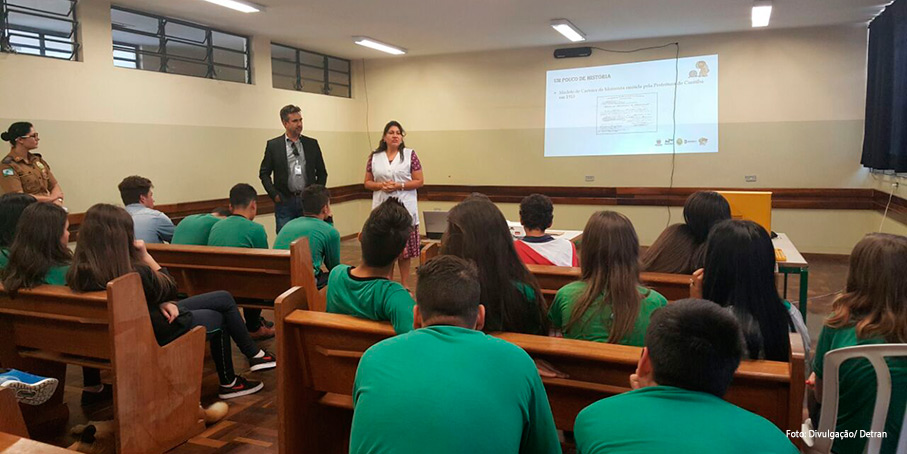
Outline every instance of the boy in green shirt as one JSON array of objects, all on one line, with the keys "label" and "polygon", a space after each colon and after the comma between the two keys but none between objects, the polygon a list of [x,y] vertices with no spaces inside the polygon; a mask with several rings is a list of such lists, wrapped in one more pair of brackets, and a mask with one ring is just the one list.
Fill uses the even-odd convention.
[{"label": "boy in green shirt", "polygon": [[171,240],[171,244],[189,245],[207,245],[210,231],[214,224],[231,215],[229,209],[222,207],[218,207],[210,213],[191,215],[184,218],[176,225],[173,236]]},{"label": "boy in green shirt", "polygon": [[533,360],[520,347],[481,333],[486,310],[480,303],[480,290],[476,268],[472,263],[451,255],[436,257],[420,268],[417,288],[418,304],[414,309],[414,331],[377,343],[364,353],[358,367],[353,390],[354,411],[349,453],[410,453],[423,452],[437,454],[469,453],[473,454],[560,453],[561,449],[546,393]]},{"label": "boy in green shirt", "polygon": [[[240,183],[231,188],[230,195],[230,209],[232,215],[218,222],[212,226],[207,242],[208,246],[253,248],[268,249],[268,243],[267,234],[263,226],[253,221],[257,213],[257,193],[251,185]],[[266,324],[269,323],[261,318],[261,309],[244,308],[243,311],[247,328],[252,338],[257,340],[270,338],[275,335],[274,329]]]},{"label": "boy in green shirt", "polygon": [[779,428],[764,418],[740,408],[722,399],[742,358],[744,348],[742,332],[734,315],[708,300],[685,299],[654,311],[645,338],[645,345],[635,373],[630,377],[631,391],[598,401],[578,413],[574,426],[577,454],[662,453],[798,453],[797,449]]},{"label": "boy in green shirt", "polygon": [[[397,199],[388,199],[372,211],[359,234],[362,252],[362,264],[356,268],[345,265],[339,265],[330,272],[326,297],[326,312],[345,314],[378,321],[390,321],[398,334],[410,331],[413,327],[413,307],[415,303],[410,293],[400,284],[387,278],[392,272],[395,261],[402,252],[412,229],[412,218],[404,206]],[[281,234],[289,228],[297,219],[289,223],[281,230]]]},{"label": "boy in green shirt", "polygon": [[330,204],[330,193],[323,185],[311,185],[306,187],[302,194],[304,217],[294,219],[283,226],[276,238],[273,249],[289,249],[292,242],[303,236],[308,237],[318,289],[322,288],[327,284],[328,274],[322,270],[322,264],[329,271],[340,264],[340,233],[330,224],[325,220],[332,216]]}]

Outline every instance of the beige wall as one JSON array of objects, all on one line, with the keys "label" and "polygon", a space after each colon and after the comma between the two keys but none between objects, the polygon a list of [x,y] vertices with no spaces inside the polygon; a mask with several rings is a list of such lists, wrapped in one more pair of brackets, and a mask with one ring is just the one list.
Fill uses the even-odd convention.
[{"label": "beige wall", "polygon": [[[157,203],[225,198],[232,184],[245,181],[264,192],[258,180],[258,170],[266,140],[282,133],[278,112],[281,106],[292,103],[302,106],[307,134],[318,139],[323,149],[331,187],[361,182],[368,145],[365,129],[364,101],[275,89],[271,85],[269,40],[265,37],[252,37],[253,85],[113,67],[109,1],[82,0],[78,11],[81,23],[82,61],[74,62],[22,55],[0,54],[0,124],[4,127],[18,119],[33,122],[41,136],[40,152],[48,159],[66,194],[66,203],[72,212],[82,212],[95,202],[120,202],[116,184],[125,176],[136,173],[153,179]],[[362,78],[355,78],[353,92],[360,92]],[[353,62],[353,74],[361,74],[358,62]]]},{"label": "beige wall", "polygon": [[[716,154],[677,155],[674,186],[849,187],[868,185],[867,173],[859,166],[864,108],[866,28],[856,25],[792,30],[765,30],[678,38],[681,56],[719,54],[719,92],[720,152]],[[407,144],[419,151],[429,183],[501,184],[520,185],[669,186],[671,166],[671,155],[553,158],[543,158],[546,70],[674,57],[674,48],[619,55],[597,51],[589,58],[555,60],[551,54],[554,47],[365,62],[371,101],[368,121],[373,132],[390,119],[399,119],[408,130]],[[676,38],[607,43],[608,48],[628,49],[670,42]],[[756,175],[757,183],[744,183],[744,175]],[[585,183],[584,176],[595,176],[595,183]]]},{"label": "beige wall", "polygon": [[[72,62],[21,55],[0,54],[0,126],[22,119],[34,122],[42,137],[41,149],[64,187],[68,208],[79,213],[97,201],[118,202],[117,183],[128,174],[142,174],[155,181],[157,202],[165,203],[226,197],[229,186],[245,180],[261,190],[257,174],[265,140],[282,133],[276,111],[289,102],[302,106],[307,133],[320,141],[330,174],[329,187],[360,183],[370,142],[366,130],[378,131],[388,119],[399,119],[410,131],[406,143],[419,151],[429,184],[668,186],[671,156],[543,158],[545,70],[672,57],[672,49],[625,56],[598,52],[588,59],[553,60],[550,48],[543,48],[353,62],[353,99],[347,99],[275,89],[271,86],[269,38],[261,35],[252,38],[253,81],[250,85],[113,67],[111,52],[109,0],[80,1],[82,61]],[[720,61],[720,153],[676,156],[674,186],[746,186],[742,175],[757,174],[757,187],[882,187],[859,167],[863,110],[866,32],[860,25],[791,30],[769,30],[679,38],[682,56],[717,53]],[[776,230],[787,232],[804,251],[846,252],[860,235],[882,220],[877,213],[852,211],[776,210]],[[620,207],[634,221],[644,245],[650,243],[667,222],[666,208]],[[371,204],[366,200],[334,205],[338,229],[345,235],[359,230]],[[588,215],[601,206],[558,206],[555,228],[582,228]],[[608,43],[603,47],[628,48],[668,42],[672,39]],[[508,217],[516,220],[516,205],[501,204]],[[451,205],[423,203],[423,210]],[[371,133],[371,146],[378,141],[378,133]],[[588,174],[596,178],[591,184],[583,180]],[[368,109],[363,76],[368,82]]]}]

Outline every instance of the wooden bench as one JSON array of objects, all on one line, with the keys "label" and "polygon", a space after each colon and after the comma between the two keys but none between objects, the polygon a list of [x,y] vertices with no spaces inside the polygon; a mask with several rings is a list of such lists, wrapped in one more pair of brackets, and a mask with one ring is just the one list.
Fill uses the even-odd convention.
[{"label": "wooden bench", "polygon": [[166,268],[177,282],[180,291],[192,296],[213,291],[224,290],[229,292],[236,298],[239,306],[266,309],[273,309],[270,304],[246,301],[246,299],[272,301],[285,291],[293,286],[315,289],[315,279],[308,239],[304,237],[292,242],[290,250],[281,250],[162,244],[147,244],[148,251],[161,266]]},{"label": "wooden bench", "polygon": [[21,405],[30,432],[33,426],[60,420],[65,423],[68,412],[62,398],[65,385],[65,365],[70,364],[112,371],[114,414],[117,430],[117,445],[119,453],[163,453],[203,431],[204,423],[198,419],[206,332],[199,326],[164,347],[158,346],[153,332],[139,274],[133,273],[111,281],[104,292],[75,293],[66,287],[44,286],[21,292],[13,299],[0,288],[0,364],[40,375],[57,378],[60,382],[50,402],[36,407]]},{"label": "wooden bench", "polygon": [[[549,304],[553,301],[554,296],[560,288],[570,283],[581,279],[581,271],[579,267],[563,267],[544,265],[527,265],[528,269],[536,278],[544,296]],[[654,290],[662,295],[669,301],[673,301],[690,297],[690,282],[693,276],[663,273],[642,272],[639,279],[643,285]]]},{"label": "wooden bench", "polygon": [[[395,334],[391,325],[348,316],[299,310],[307,306],[303,289],[294,288],[283,294],[275,305],[278,345],[278,432],[280,453],[346,453],[352,414],[352,388],[358,362],[363,352],[372,345]],[[498,336],[519,346],[535,358],[547,360],[556,368],[570,375],[565,379],[543,378],[557,428],[571,431],[576,414],[592,402],[629,390],[628,377],[635,369],[642,348],[501,332]],[[739,366],[726,400],[765,417],[782,429],[799,430],[805,384],[803,350],[799,335],[791,335],[792,353],[790,362],[746,361]]]},{"label": "wooden bench", "polygon": [[[544,265],[527,265],[528,269],[537,279],[546,302],[550,305],[553,301],[555,295],[560,288],[581,278],[580,267],[563,267]],[[688,298],[690,294],[690,282],[691,276],[673,274],[642,272],[640,276],[641,283],[647,287],[652,288],[670,301]],[[420,252],[420,265],[440,254],[440,242],[429,242],[424,245]]]}]

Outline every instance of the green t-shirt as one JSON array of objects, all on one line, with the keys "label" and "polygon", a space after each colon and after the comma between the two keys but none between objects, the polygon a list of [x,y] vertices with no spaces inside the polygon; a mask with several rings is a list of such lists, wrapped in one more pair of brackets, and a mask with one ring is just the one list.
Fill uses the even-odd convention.
[{"label": "green t-shirt", "polygon": [[394,327],[395,332],[399,334],[411,331],[413,326],[413,307],[415,303],[409,292],[400,284],[385,278],[364,278],[356,277],[351,274],[352,267],[348,265],[339,265],[332,270],[329,275],[326,297],[326,312],[344,314],[377,321],[389,321]]},{"label": "green t-shirt", "polygon": [[[557,292],[554,301],[549,309],[548,316],[554,326],[561,329],[565,338],[604,342],[608,341],[611,316],[611,305],[602,303],[605,295],[600,296],[585,314],[580,322],[566,330],[563,329],[570,319],[574,305],[582,294],[586,287],[585,282],[577,281],[564,286]],[[625,336],[618,344],[638,346],[645,346],[644,338],[651,314],[657,309],[667,305],[667,300],[660,294],[654,290],[638,287],[638,291],[644,297],[640,302],[639,311],[632,331]],[[609,319],[609,323],[604,322]]]},{"label": "green t-shirt", "polygon": [[268,245],[267,234],[263,226],[247,219],[239,215],[232,215],[218,222],[212,227],[206,244],[210,246],[231,247],[258,248],[267,249]]},{"label": "green t-shirt", "polygon": [[328,271],[340,264],[340,233],[330,224],[315,217],[301,217],[293,220],[284,225],[275,239],[274,249],[289,249],[292,242],[301,237],[308,237],[314,269],[316,276],[322,273],[322,263]]},{"label": "green t-shirt", "polygon": [[175,229],[171,242],[171,244],[190,245],[207,245],[210,232],[213,225],[222,220],[222,219],[209,214],[198,214],[188,216],[181,220]]},{"label": "green t-shirt", "polygon": [[452,326],[437,325],[420,329],[379,342],[365,352],[359,364],[353,390],[354,412],[350,442],[350,453],[422,453],[443,454],[560,453],[561,449],[546,393],[533,360],[519,347],[478,331]]},{"label": "green t-shirt", "polygon": [[588,406],[577,415],[574,426],[577,454],[668,453],[798,453],[797,449],[780,429],[765,418],[738,407],[711,394],[667,386],[654,386],[635,390],[600,400]]},{"label": "green t-shirt", "polygon": [[[839,400],[836,431],[857,431],[857,438],[839,438],[834,441],[833,451],[841,453],[862,453],[868,438],[859,437],[861,430],[869,431],[871,422],[877,387],[875,371],[867,359],[851,359],[841,364],[839,371]],[[892,382],[892,393],[885,428],[888,437],[883,441],[881,452],[885,454],[894,454],[907,402],[907,358],[888,358],[886,361],[890,370]],[[825,354],[832,350],[859,345],[869,345],[887,343],[882,339],[858,339],[855,327],[837,328],[823,326],[817,345],[813,370],[818,378],[822,379]]]},{"label": "green t-shirt", "polygon": [[[65,265],[53,266],[48,271],[43,281],[45,284],[62,286],[66,284],[66,275],[71,265],[67,264]],[[9,263],[9,250],[5,248],[0,248],[0,269],[4,269]]]}]

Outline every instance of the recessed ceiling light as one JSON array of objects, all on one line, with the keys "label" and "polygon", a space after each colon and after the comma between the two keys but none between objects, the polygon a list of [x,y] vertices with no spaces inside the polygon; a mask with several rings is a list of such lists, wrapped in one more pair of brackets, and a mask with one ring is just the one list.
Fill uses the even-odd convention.
[{"label": "recessed ceiling light", "polygon": [[205,0],[205,1],[232,9],[238,11],[245,13],[251,13],[260,12],[263,8],[262,6],[252,3],[244,1],[238,0]]},{"label": "recessed ceiling light", "polygon": [[568,19],[555,19],[551,21],[551,27],[573,42],[585,41],[585,36],[583,32],[574,25]]},{"label": "recessed ceiling light", "polygon": [[755,0],[752,9],[752,27],[765,27],[769,25],[772,9],[772,0]]},{"label": "recessed ceiling light", "polygon": [[383,52],[395,55],[402,55],[406,53],[406,49],[380,42],[371,38],[362,36],[353,37],[355,43],[359,45],[367,47]]}]

